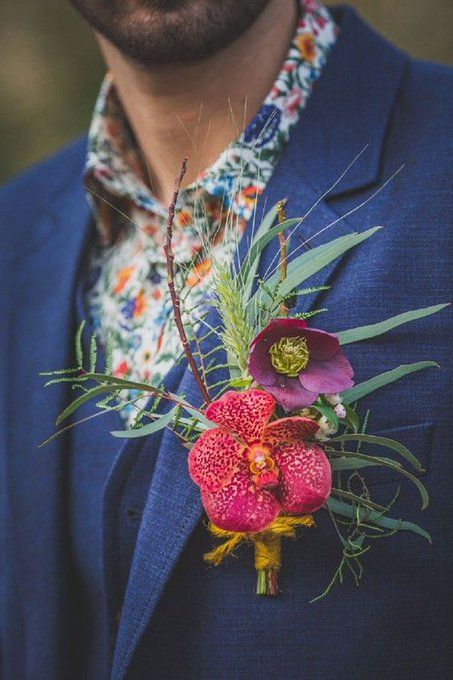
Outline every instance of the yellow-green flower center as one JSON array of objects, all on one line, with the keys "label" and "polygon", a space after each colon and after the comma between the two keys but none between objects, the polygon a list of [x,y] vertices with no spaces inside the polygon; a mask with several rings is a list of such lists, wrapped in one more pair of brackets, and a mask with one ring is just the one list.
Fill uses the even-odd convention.
[{"label": "yellow-green flower center", "polygon": [[297,377],[307,366],[309,359],[309,351],[307,347],[307,342],[305,338],[299,336],[297,337],[284,337],[270,347],[269,352],[271,362],[276,371],[289,377]]}]

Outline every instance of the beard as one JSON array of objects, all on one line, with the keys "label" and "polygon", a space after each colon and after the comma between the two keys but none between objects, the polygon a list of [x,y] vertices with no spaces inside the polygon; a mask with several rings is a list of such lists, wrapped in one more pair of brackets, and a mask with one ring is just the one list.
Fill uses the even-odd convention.
[{"label": "beard", "polygon": [[270,0],[70,0],[71,3],[96,31],[102,34],[124,54],[145,67],[169,64],[197,62],[217,52],[231,43],[249,28],[261,13]]}]

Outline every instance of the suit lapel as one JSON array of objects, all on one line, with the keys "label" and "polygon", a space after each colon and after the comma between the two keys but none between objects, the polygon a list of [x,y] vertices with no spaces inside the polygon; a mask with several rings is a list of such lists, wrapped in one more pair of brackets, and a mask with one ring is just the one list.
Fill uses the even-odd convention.
[{"label": "suit lapel", "polygon": [[[305,215],[316,205],[293,236],[292,249],[303,253],[301,244],[308,239],[313,247],[331,239],[360,229],[360,219],[343,220],[326,230],[326,226],[337,220],[338,215],[322,196],[366,144],[371,144],[346,177],[329,193],[331,197],[370,185],[379,178],[379,165],[386,126],[402,73],[403,60],[400,54],[385,43],[364,25],[352,11],[347,10],[337,19],[341,24],[341,34],[330,60],[291,138],[289,146],[274,173],[258,208],[258,216],[284,197],[289,197],[288,217]],[[113,665],[112,678],[118,680],[124,677],[135,649],[154,611],[164,587],[186,543],[202,515],[199,491],[189,478],[187,467],[187,451],[171,432],[166,431],[163,435],[138,538],[123,610]],[[186,368],[178,388],[193,404],[200,400],[191,372]],[[275,245],[271,244],[263,254],[260,263],[261,274],[275,261]],[[338,261],[310,280],[310,285],[320,285],[330,279]],[[249,224],[241,243],[240,256],[244,257],[254,226]],[[212,309],[207,320],[212,327],[217,324],[216,311]],[[306,305],[312,308],[317,298],[306,298]],[[217,373],[215,380],[225,376]],[[145,440],[144,447],[153,445]]]},{"label": "suit lapel", "polygon": [[[17,552],[16,578],[25,586],[26,596],[18,606],[23,608],[22,617],[28,624],[36,618],[36,611],[40,610],[40,625],[27,628],[31,648],[45,649],[50,659],[54,659],[56,675],[64,674],[70,653],[69,580],[70,576],[67,484],[68,466],[71,438],[64,435],[40,450],[37,446],[55,432],[55,418],[67,405],[71,395],[65,384],[55,385],[44,391],[44,379],[38,372],[74,365],[73,342],[75,327],[75,308],[76,286],[83,254],[90,233],[91,215],[85,197],[80,172],[86,147],[83,140],[78,147],[66,154],[65,163],[58,166],[58,177],[49,175],[50,192],[39,197],[45,204],[32,215],[29,240],[21,245],[19,256],[14,260],[12,252],[6,265],[11,288],[14,292],[14,306],[7,300],[2,301],[9,306],[2,315],[7,341],[6,353],[13,375],[7,376],[8,391],[7,412],[8,422],[18,424],[7,427],[8,451],[6,458],[11,485],[8,506],[11,517],[12,540]],[[99,421],[97,430],[92,432],[93,446],[108,441],[110,428]]]}]

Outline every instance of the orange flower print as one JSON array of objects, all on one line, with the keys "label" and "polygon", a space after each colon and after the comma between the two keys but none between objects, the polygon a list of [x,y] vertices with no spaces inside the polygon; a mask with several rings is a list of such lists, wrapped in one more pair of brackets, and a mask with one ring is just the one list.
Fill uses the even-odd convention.
[{"label": "orange flower print", "polygon": [[310,33],[305,33],[297,36],[297,44],[303,58],[312,63],[313,63],[316,56],[316,44],[312,34]]},{"label": "orange flower print", "polygon": [[193,217],[192,213],[188,210],[181,210],[178,214],[179,223],[182,228],[188,227],[188,226],[192,225],[193,221]]},{"label": "orange flower print", "polygon": [[187,278],[187,284],[189,287],[193,287],[200,283],[210,272],[212,267],[212,260],[208,258],[207,259],[197,264]]},{"label": "orange flower print", "polygon": [[237,198],[238,205],[245,207],[247,212],[253,212],[255,205],[257,199],[261,192],[261,191],[257,186],[251,185],[241,191]]},{"label": "orange flower print", "polygon": [[143,288],[138,294],[135,300],[134,313],[134,317],[139,317],[143,315],[147,308],[147,301],[145,293]]},{"label": "orange flower print", "polygon": [[142,231],[146,234],[150,236],[154,236],[158,230],[158,228],[155,224],[151,223],[147,223],[142,227]]},{"label": "orange flower print", "polygon": [[118,272],[117,277],[117,282],[114,288],[114,293],[119,294],[122,292],[134,271],[135,267],[133,266],[128,266],[123,268]]}]

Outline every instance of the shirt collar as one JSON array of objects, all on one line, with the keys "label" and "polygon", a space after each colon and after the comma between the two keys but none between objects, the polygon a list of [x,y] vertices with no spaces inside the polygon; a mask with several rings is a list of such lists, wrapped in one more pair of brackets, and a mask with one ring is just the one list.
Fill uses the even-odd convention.
[{"label": "shirt collar", "polygon": [[[300,16],[297,29],[277,79],[259,111],[239,137],[227,147],[214,164],[200,174],[194,183],[184,188],[179,197],[180,205],[200,202],[201,196],[218,198],[224,207],[230,208],[236,215],[248,220],[251,216],[256,195],[264,189],[287,141],[291,130],[298,121],[314,82],[318,77],[337,36],[337,28],[328,10],[317,0],[300,0]],[[102,219],[101,198],[112,197],[165,218],[168,210],[153,195],[146,181],[146,174],[138,146],[117,94],[111,75],[106,74],[96,103],[89,134],[85,173],[88,186],[97,188],[102,196],[91,195],[98,212],[98,226]],[[105,222],[99,226],[104,232],[104,240],[113,240],[118,227],[107,226]]]}]

